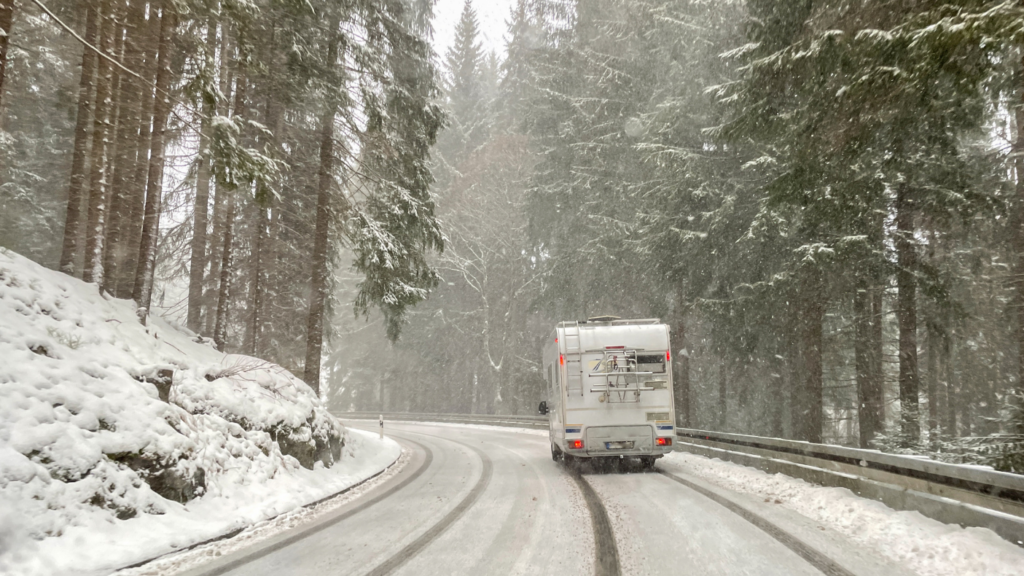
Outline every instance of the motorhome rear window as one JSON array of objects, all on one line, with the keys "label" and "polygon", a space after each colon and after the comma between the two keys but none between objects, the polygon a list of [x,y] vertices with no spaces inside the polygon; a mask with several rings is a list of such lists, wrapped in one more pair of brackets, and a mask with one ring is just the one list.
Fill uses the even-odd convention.
[{"label": "motorhome rear window", "polygon": [[637,370],[642,372],[663,373],[666,371],[665,364],[665,359],[664,355],[637,355]]}]

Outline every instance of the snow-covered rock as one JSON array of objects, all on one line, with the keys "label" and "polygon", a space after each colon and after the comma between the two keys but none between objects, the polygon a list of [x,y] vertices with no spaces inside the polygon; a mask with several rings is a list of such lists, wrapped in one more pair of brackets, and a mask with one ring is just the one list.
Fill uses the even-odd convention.
[{"label": "snow-covered rock", "polygon": [[[234,508],[240,508],[248,494],[260,493],[245,488],[290,478],[306,480],[341,461],[347,433],[307,385],[279,366],[250,357],[222,354],[186,330],[152,317],[147,327],[137,321],[133,304],[101,295],[95,286],[44,268],[16,254],[0,249],[0,574],[35,564],[31,551],[73,533],[78,542],[92,529],[148,518],[147,527],[162,516],[187,514],[196,502],[235,498]],[[278,510],[271,506],[267,514],[254,514],[231,525],[261,519]],[[77,569],[88,569],[76,559],[64,559]],[[184,545],[190,538],[181,534],[173,544]],[[291,500],[280,505],[284,508],[305,503]],[[305,493],[311,500],[323,493]]]}]

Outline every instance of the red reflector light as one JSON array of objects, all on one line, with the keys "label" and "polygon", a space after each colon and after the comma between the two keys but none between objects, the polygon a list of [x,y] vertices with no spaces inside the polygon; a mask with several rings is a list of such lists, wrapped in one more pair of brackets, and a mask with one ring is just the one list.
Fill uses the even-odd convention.
[{"label": "red reflector light", "polygon": [[560,365],[564,365],[564,355],[561,355],[560,353]]},{"label": "red reflector light", "polygon": [[671,362],[671,356],[670,351],[666,351],[666,360],[667,362]]},{"label": "red reflector light", "polygon": [[660,437],[658,438],[657,438],[656,442],[658,446],[671,446],[672,442],[671,438]]},{"label": "red reflector light", "polygon": [[584,445],[582,440],[570,440],[568,443],[568,447],[571,449],[583,449]]}]

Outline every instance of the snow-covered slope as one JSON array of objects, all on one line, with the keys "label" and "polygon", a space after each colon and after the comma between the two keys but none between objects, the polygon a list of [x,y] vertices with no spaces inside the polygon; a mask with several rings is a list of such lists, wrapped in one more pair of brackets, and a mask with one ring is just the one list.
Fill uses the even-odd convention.
[{"label": "snow-covered slope", "polygon": [[146,327],[137,322],[132,303],[100,296],[96,287],[41,267],[16,254],[0,249],[0,573],[99,573],[222,534],[329,495],[379,471],[398,458],[397,445],[354,436],[329,414],[310,388],[281,367],[254,358],[222,354],[187,331],[154,317]]}]

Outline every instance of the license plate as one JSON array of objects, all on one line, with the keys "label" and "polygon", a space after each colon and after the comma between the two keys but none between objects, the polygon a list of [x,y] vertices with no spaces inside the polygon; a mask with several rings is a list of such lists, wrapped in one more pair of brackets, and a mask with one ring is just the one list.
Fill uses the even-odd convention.
[{"label": "license plate", "polygon": [[616,442],[606,442],[605,445],[607,450],[617,450],[632,449],[634,445],[634,441],[620,441]]}]

